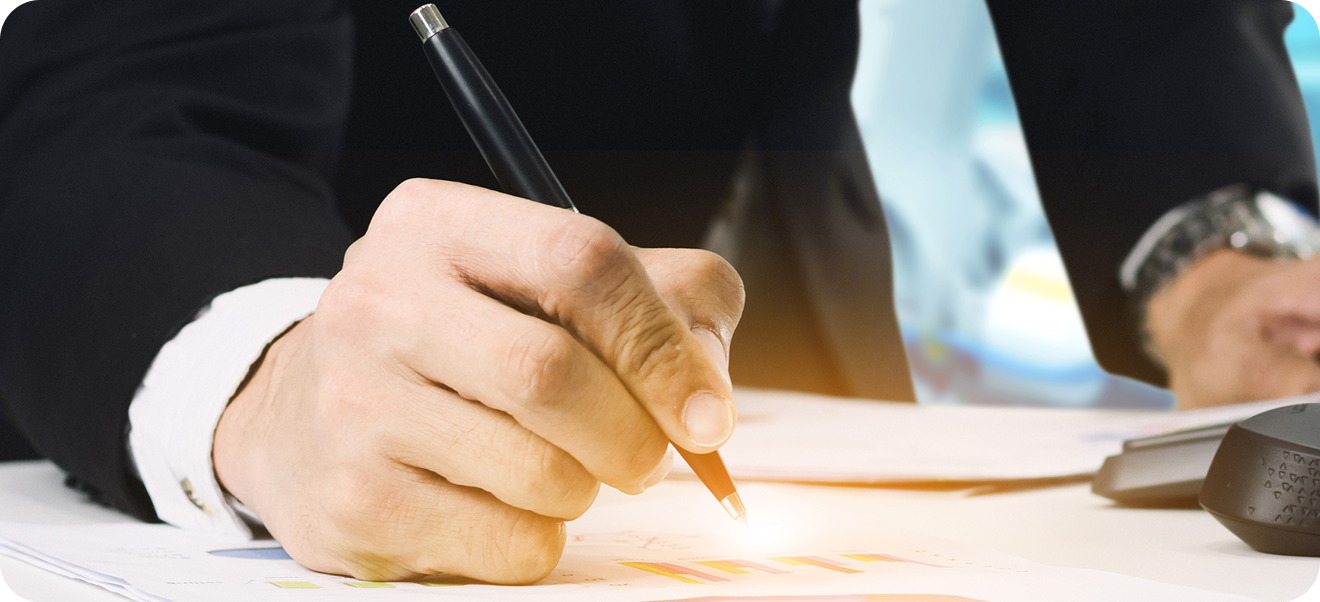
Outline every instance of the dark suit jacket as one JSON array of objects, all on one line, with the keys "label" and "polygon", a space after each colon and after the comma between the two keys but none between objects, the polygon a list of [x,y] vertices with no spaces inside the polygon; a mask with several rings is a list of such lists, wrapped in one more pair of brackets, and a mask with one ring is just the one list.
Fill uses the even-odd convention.
[{"label": "dark suit jacket", "polygon": [[[0,393],[31,442],[101,500],[142,517],[152,516],[149,499],[125,466],[126,407],[157,350],[212,297],[237,287],[278,276],[333,276],[347,244],[363,231],[378,201],[403,178],[422,176],[496,186],[434,82],[405,18],[416,5],[390,1],[274,0],[133,1],[41,0],[17,8],[0,34]],[[734,260],[748,284],[748,305],[732,359],[736,381],[899,400],[912,395],[893,315],[886,230],[847,103],[857,39],[856,4],[845,0],[640,0],[596,3],[472,2],[441,5],[503,88],[583,212],[601,218],[640,246],[698,246],[717,216],[711,240]],[[1041,2],[1002,0],[991,4],[1043,193],[1088,323],[1105,366],[1153,379],[1113,310],[1116,264],[1154,216],[1192,194],[1235,180],[1266,182],[1314,203],[1309,141],[1279,34],[1291,10],[1285,2]]]}]

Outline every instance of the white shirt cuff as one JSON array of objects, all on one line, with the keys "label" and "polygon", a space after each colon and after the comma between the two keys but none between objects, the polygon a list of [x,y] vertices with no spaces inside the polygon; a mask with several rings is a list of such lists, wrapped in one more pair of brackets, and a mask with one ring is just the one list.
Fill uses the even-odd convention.
[{"label": "white shirt cuff", "polygon": [[220,295],[158,353],[129,407],[129,450],[160,519],[181,528],[251,538],[253,532],[231,506],[216,479],[212,459],[214,432],[222,412],[268,343],[294,323],[311,314],[329,280],[309,278],[282,278],[268,280]]}]

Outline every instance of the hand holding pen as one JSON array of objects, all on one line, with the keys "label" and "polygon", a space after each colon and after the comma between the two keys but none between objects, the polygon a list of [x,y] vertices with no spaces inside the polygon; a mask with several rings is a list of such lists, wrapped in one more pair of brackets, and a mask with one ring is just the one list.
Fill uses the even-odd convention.
[{"label": "hand holding pen", "polygon": [[227,490],[257,514],[294,559],[314,570],[372,580],[407,579],[444,571],[496,583],[533,583],[553,570],[564,547],[564,523],[587,511],[601,483],[635,494],[657,483],[669,470],[668,444],[696,453],[713,452],[730,436],[736,418],[727,371],[727,348],[742,309],[742,283],[725,261],[705,251],[634,249],[597,219],[500,193],[449,182],[414,180],[402,184],[381,203],[365,236],[352,246],[314,313],[274,342],[220,419],[213,450],[216,473]]},{"label": "hand holding pen", "polygon": [[[503,188],[510,194],[576,212],[576,208],[495,82],[458,33],[450,28],[433,4],[426,4],[412,13],[410,21],[422,42],[431,65],[462,122]],[[717,452],[685,448],[680,443],[678,451],[731,517],[747,526],[746,512],[740,497]],[[687,401],[683,418],[698,405],[717,405],[711,401],[695,396]],[[656,416],[664,427],[665,416],[663,412]],[[630,375],[623,375],[626,384]],[[676,440],[683,441],[681,433]]]}]

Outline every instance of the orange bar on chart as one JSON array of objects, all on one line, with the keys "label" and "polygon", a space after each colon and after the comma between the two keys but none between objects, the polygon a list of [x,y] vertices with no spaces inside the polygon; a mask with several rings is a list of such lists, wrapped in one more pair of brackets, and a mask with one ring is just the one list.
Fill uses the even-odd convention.
[{"label": "orange bar on chart", "polygon": [[879,561],[886,562],[906,562],[906,560],[896,557],[886,555],[872,554],[840,554],[844,557],[866,562],[875,562]]},{"label": "orange bar on chart", "polygon": [[745,560],[729,559],[728,560],[712,561],[698,561],[695,563],[718,569],[725,572],[736,574],[746,574],[749,572],[741,569],[748,568],[772,574],[785,574],[788,572]]},{"label": "orange bar on chart", "polygon": [[726,582],[728,579],[711,575],[676,565],[667,563],[629,562],[624,562],[619,564],[675,579],[687,583],[700,584],[701,582],[689,577],[694,577],[713,582]]},{"label": "orange bar on chart", "polygon": [[943,566],[934,564],[927,563],[890,555],[878,554],[841,554],[841,556],[865,562],[876,562],[880,561],[887,562],[894,562],[915,564],[937,568],[948,568]]},{"label": "orange bar on chart", "polygon": [[769,559],[794,566],[813,566],[843,573],[859,573],[863,571],[848,568],[840,563],[815,556],[792,556],[790,557],[778,557]]}]

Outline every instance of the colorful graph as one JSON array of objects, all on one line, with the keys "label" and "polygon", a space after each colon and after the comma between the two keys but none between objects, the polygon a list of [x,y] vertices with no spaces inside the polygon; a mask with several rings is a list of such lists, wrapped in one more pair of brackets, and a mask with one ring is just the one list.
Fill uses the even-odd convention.
[{"label": "colorful graph", "polygon": [[[643,562],[622,562],[618,564],[689,583],[721,582],[730,580],[703,571],[671,563]],[[693,564],[730,574],[741,575],[750,574],[754,571],[774,575],[790,574],[790,571],[765,564],[742,559],[692,560]],[[814,567],[845,574],[856,574],[866,572],[855,568],[850,568],[847,563],[818,556],[784,556],[767,558],[767,560],[795,567]],[[888,554],[852,553],[837,555],[850,560],[868,563],[876,562],[912,564],[935,568],[949,568],[940,565],[923,562]]]},{"label": "colorful graph", "polygon": [[672,578],[683,582],[697,584],[703,583],[690,577],[694,577],[711,582],[726,582],[730,579],[715,576],[691,569],[668,563],[634,562],[622,562],[621,565],[630,567]]},{"label": "colorful graph", "polygon": [[937,568],[949,568],[944,566],[928,563],[913,560],[896,556],[880,554],[841,554],[841,556],[865,562],[896,562],[916,564]]},{"label": "colorful graph", "polygon": [[813,566],[842,573],[853,574],[863,572],[858,570],[848,568],[839,562],[829,560],[816,556],[791,556],[787,557],[779,557],[769,558],[771,560],[794,566]]},{"label": "colorful graph", "polygon": [[766,566],[758,563],[740,560],[730,559],[731,560],[709,561],[697,561],[696,563],[721,570],[729,573],[738,574],[746,574],[749,572],[741,569],[748,568],[772,574],[785,574],[786,571]]}]

